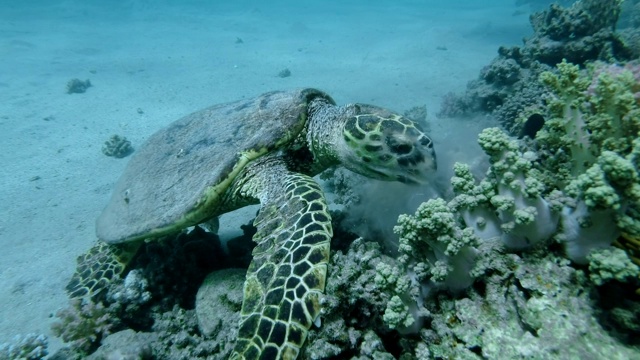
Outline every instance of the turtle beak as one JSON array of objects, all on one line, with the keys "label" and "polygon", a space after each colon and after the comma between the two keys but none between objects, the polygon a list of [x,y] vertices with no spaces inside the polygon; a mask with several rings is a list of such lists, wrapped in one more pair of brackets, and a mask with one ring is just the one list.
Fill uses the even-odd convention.
[{"label": "turtle beak", "polygon": [[397,181],[410,184],[426,184],[430,178],[437,169],[437,163],[435,151],[433,146],[433,142],[426,134],[422,134],[418,138],[413,140],[404,138],[400,139],[396,138],[393,142],[399,143],[402,145],[394,145],[390,146],[393,152],[395,148],[405,149],[397,158],[397,162],[400,172],[396,177]]}]

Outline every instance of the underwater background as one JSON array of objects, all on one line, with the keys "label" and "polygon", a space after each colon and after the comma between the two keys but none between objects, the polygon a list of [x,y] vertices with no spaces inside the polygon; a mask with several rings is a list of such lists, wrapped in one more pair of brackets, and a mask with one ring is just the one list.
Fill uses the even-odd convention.
[{"label": "underwater background", "polygon": [[0,359],[223,359],[229,356],[236,338],[244,274],[251,258],[254,206],[221,216],[217,235],[197,227],[146,246],[125,277],[110,290],[113,296],[100,303],[72,303],[64,289],[76,268],[76,259],[96,242],[95,224],[130,156],[155,132],[182,116],[211,105],[253,97],[268,91],[312,87],[327,92],[338,104],[367,103],[389,108],[422,124],[434,141],[439,167],[430,184],[418,187],[366,179],[342,169],[329,170],[318,177],[332,208],[334,232],[321,324],[311,328],[298,359],[640,359],[640,173],[640,104],[640,2],[635,0],[531,1],[522,0],[272,1],[12,1],[0,1]]}]

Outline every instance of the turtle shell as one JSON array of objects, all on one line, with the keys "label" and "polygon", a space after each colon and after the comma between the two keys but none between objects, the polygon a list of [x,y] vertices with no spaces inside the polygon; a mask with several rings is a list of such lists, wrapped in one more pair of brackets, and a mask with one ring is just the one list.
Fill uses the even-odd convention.
[{"label": "turtle shell", "polygon": [[148,140],[132,157],[116,185],[110,201],[97,220],[96,231],[99,239],[112,244],[159,236],[199,223],[219,214],[219,205],[224,194],[241,170],[250,162],[291,142],[305,128],[308,102],[317,97],[322,97],[333,103],[332,99],[323,92],[313,89],[300,89],[292,91],[276,91],[267,93],[251,99],[216,105],[187,115],[155,133]]}]

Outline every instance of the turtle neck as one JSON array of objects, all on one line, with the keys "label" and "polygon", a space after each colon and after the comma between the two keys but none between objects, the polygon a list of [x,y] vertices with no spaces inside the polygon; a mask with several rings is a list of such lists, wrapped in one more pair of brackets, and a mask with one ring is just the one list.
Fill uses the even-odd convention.
[{"label": "turtle neck", "polygon": [[309,149],[313,155],[315,164],[322,170],[339,164],[339,160],[337,152],[338,142],[341,141],[344,124],[348,116],[346,107],[336,106],[326,99],[322,98],[316,98],[309,103],[308,108],[308,128],[306,136]]}]

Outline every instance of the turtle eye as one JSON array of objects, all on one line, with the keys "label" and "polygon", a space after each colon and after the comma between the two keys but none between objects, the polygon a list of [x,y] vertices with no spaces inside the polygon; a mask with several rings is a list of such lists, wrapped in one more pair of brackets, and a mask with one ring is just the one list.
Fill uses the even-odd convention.
[{"label": "turtle eye", "polygon": [[389,136],[391,137],[387,137],[386,142],[391,152],[395,154],[402,155],[407,154],[411,152],[413,148],[412,144],[409,143],[400,137]]},{"label": "turtle eye", "polygon": [[395,145],[391,147],[391,149],[394,153],[401,154],[406,154],[410,152],[412,148],[410,145],[406,144],[398,144],[400,145]]}]

